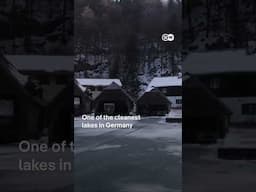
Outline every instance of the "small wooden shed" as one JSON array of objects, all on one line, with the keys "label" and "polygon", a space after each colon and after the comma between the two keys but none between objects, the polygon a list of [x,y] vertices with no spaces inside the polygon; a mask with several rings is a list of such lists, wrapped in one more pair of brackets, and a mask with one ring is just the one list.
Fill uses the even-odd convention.
[{"label": "small wooden shed", "polygon": [[137,113],[144,116],[165,115],[170,111],[171,107],[171,103],[168,99],[159,89],[155,88],[153,89],[145,92],[137,101]]},{"label": "small wooden shed", "polygon": [[208,89],[195,76],[188,75],[184,77],[183,86],[183,143],[214,143],[219,138],[224,138],[228,130],[229,120],[231,113],[229,109]]},{"label": "small wooden shed", "polygon": [[117,84],[113,81],[112,84],[105,88],[101,93],[94,101],[94,109],[96,114],[100,114],[117,115],[127,115],[131,112],[132,112],[134,106],[134,102],[131,96],[123,89]]}]

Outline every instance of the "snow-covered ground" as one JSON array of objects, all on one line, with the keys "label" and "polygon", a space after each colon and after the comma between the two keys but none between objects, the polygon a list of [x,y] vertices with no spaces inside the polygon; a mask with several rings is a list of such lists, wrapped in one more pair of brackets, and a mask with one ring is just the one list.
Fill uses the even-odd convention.
[{"label": "snow-covered ground", "polygon": [[232,127],[234,128],[231,128],[229,133],[223,142],[221,146],[226,147],[234,147],[241,148],[245,147],[250,148],[255,148],[256,151],[256,130],[253,128],[238,128]]},{"label": "snow-covered ground", "polygon": [[181,192],[181,165],[182,149],[181,132],[182,134],[181,124],[177,123],[165,123],[165,117],[146,117],[134,122],[134,129],[83,129],[77,125],[81,124],[81,119],[76,119],[75,138],[76,153],[75,170],[75,192],[83,192],[86,188],[87,191],[122,192]]},{"label": "snow-covered ground", "polygon": [[171,110],[167,116],[167,118],[180,119],[182,119],[182,109],[171,109]]},{"label": "snow-covered ground", "polygon": [[243,191],[250,192],[254,192],[256,180],[255,176],[256,168],[256,161],[226,160],[222,160],[217,158],[217,146],[199,146],[183,145],[183,176],[184,190],[190,192],[228,192],[226,191],[239,192]]},{"label": "snow-covered ground", "polygon": [[31,152],[25,153],[19,151],[17,144],[11,144],[7,145],[0,145],[0,181],[1,191],[6,192],[44,192],[67,192],[72,190],[73,177],[72,176],[72,171],[39,171],[35,170],[38,165],[33,167],[35,171],[25,171],[20,169],[20,162],[22,162],[24,168],[24,162],[32,163],[33,159],[37,162],[44,162],[48,163],[51,162],[58,163],[61,158],[65,162],[73,162],[73,153],[68,150],[63,153],[57,153],[50,151],[44,153],[42,152]]},{"label": "snow-covered ground", "polygon": [[190,192],[225,192],[229,191],[236,192],[246,191],[247,192],[255,192],[256,180],[255,176],[256,168],[256,160],[225,160],[217,158],[217,151],[219,147],[252,147],[256,149],[256,131],[253,129],[243,128],[245,129],[231,127],[230,131],[225,140],[220,140],[217,144],[211,145],[183,145],[183,172],[184,190]]}]

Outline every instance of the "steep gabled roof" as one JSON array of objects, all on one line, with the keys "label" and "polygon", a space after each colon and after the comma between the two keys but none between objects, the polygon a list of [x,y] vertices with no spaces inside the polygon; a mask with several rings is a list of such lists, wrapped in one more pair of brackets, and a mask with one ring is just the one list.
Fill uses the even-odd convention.
[{"label": "steep gabled roof", "polygon": [[119,91],[121,92],[128,97],[131,102],[132,102],[134,101],[132,97],[121,87],[116,83],[114,82],[112,82],[108,87],[104,88],[102,92],[94,99],[97,100],[101,97],[106,93],[114,91]]},{"label": "steep gabled roof", "polygon": [[86,90],[86,88],[81,85],[76,79],[74,82],[74,84],[83,92],[87,91]]},{"label": "steep gabled roof", "polygon": [[19,73],[15,66],[11,63],[0,53],[0,69],[6,76],[6,80],[12,82],[12,83],[14,86],[14,88],[25,96],[32,102],[38,105],[41,105],[44,104],[37,99],[32,96],[26,91],[25,86],[27,82],[27,77]]},{"label": "steep gabled roof", "polygon": [[122,86],[122,84],[120,80],[118,79],[104,79],[88,78],[77,78],[76,80],[78,81],[80,85],[85,86],[108,86],[113,82],[115,82],[117,85]]},{"label": "steep gabled roof", "polygon": [[178,86],[182,86],[182,78],[178,76],[168,76],[166,77],[157,77],[153,78],[153,79],[149,84],[146,90],[147,91],[149,91],[153,89],[154,88],[167,87]]},{"label": "steep gabled roof", "polygon": [[152,104],[156,102],[157,104],[160,98],[161,99],[170,104],[172,104],[170,100],[157,88],[153,88],[152,90],[144,92],[137,100],[137,104],[138,103],[142,100],[146,99],[150,99],[150,101]]},{"label": "steep gabled roof", "polygon": [[18,69],[11,63],[2,55],[0,53],[0,64],[1,70],[5,71],[7,75],[8,74],[12,76],[12,78],[14,78],[17,82],[17,83],[23,86],[27,83],[27,77],[18,72]]},{"label": "steep gabled roof", "polygon": [[78,95],[76,94],[82,95],[88,99],[88,100],[92,101],[92,99],[89,95],[88,91],[83,86],[79,85],[79,84],[75,79],[74,84],[74,96]]},{"label": "steep gabled roof", "polygon": [[103,89],[106,90],[122,90],[122,89],[117,83],[113,82],[110,84],[110,85]]},{"label": "steep gabled roof", "polygon": [[191,75],[187,74],[184,78],[183,85],[183,105],[184,109],[183,111],[185,115],[187,114],[194,116],[204,116],[213,115],[226,114],[230,115],[232,113],[221,100],[216,97],[199,79],[193,75]]}]

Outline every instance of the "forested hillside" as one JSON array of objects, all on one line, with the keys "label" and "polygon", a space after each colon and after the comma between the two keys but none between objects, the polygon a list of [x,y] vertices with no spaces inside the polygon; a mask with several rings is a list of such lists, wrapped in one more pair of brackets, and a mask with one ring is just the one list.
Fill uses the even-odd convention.
[{"label": "forested hillside", "polygon": [[[77,0],[75,7],[75,39],[76,63],[75,68],[77,77],[120,78],[128,91],[135,95],[145,88],[148,82],[155,76],[164,76],[177,74],[180,70],[181,50],[181,1],[155,0],[142,0],[138,1],[128,0],[121,0],[117,1],[109,0]],[[161,33],[175,33],[175,42],[163,42],[161,39]]]},{"label": "forested hillside", "polygon": [[183,3],[183,30],[183,47],[186,52],[196,51],[219,50],[226,49],[233,49],[246,48],[249,53],[255,53],[256,43],[256,1],[246,0],[184,0]]},{"label": "forested hillside", "polygon": [[73,0],[0,0],[0,23],[1,27],[0,34],[0,48],[2,52],[9,54],[73,54],[73,29],[74,15],[73,17],[74,9]]}]

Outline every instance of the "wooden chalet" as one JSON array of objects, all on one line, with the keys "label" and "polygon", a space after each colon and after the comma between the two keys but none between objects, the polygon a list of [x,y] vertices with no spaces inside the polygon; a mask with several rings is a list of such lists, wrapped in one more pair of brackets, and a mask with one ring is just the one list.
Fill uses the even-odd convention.
[{"label": "wooden chalet", "polygon": [[172,108],[177,108],[181,109],[182,107],[182,77],[181,75],[179,76],[175,76],[157,77],[153,78],[151,82],[149,84],[146,90],[147,91],[156,88],[160,91],[169,99],[172,104]]},{"label": "wooden chalet", "polygon": [[183,84],[183,143],[214,143],[219,138],[223,138],[228,131],[229,120],[231,113],[229,109],[223,104],[221,100],[216,97],[196,76],[188,76],[184,77]]},{"label": "wooden chalet", "polygon": [[81,85],[84,89],[85,87],[89,95],[93,100],[99,96],[103,90],[104,89],[112,84],[113,82],[119,86],[122,87],[122,83],[121,83],[120,79],[106,79],[88,78],[77,78],[76,81]]},{"label": "wooden chalet", "polygon": [[130,95],[123,89],[122,90],[121,86],[114,82],[112,82],[112,84],[105,88],[103,90],[100,94],[94,101],[94,109],[96,114],[100,114],[117,115],[126,115],[130,114],[133,110],[134,106],[134,102]]},{"label": "wooden chalet", "polygon": [[165,115],[170,112],[171,106],[171,102],[159,89],[155,88],[151,90],[147,90],[141,97],[140,96],[136,103],[137,105],[137,113],[144,116],[164,115]]}]

